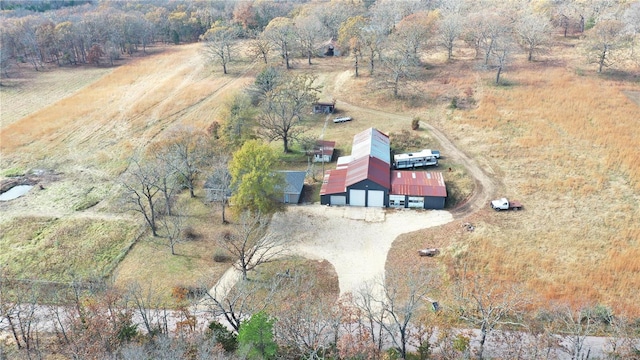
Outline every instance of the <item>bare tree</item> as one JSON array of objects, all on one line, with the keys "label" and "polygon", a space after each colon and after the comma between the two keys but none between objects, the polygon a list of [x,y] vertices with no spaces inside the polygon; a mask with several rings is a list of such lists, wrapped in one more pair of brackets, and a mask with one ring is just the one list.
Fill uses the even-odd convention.
[{"label": "bare tree", "polygon": [[462,23],[463,25],[462,17],[456,13],[446,13],[440,20],[438,24],[438,31],[437,40],[438,44],[447,50],[447,60],[451,60],[453,57],[453,49],[456,41],[462,33]]},{"label": "bare tree", "polygon": [[38,314],[39,304],[38,306],[39,296],[38,291],[34,286],[27,283],[17,283],[11,284],[11,275],[0,267],[0,329],[6,331],[11,334],[18,350],[26,352],[27,357],[30,358],[39,352],[40,348],[39,341],[39,333],[38,329],[41,318]]},{"label": "bare tree", "polygon": [[586,355],[590,352],[590,349],[585,349],[585,341],[587,337],[593,334],[596,329],[594,318],[590,307],[583,307],[576,309],[571,308],[570,305],[557,305],[552,311],[553,319],[555,323],[554,332],[559,335],[565,341],[561,342],[562,350],[569,354],[572,360],[579,360],[584,359]]},{"label": "bare tree", "polygon": [[640,339],[637,338],[637,326],[634,326],[632,321],[625,317],[617,316],[612,319],[611,325],[613,336],[608,341],[610,350],[608,355],[612,358],[616,359],[629,358],[633,358],[634,355],[640,353]]},{"label": "bare tree", "polygon": [[222,223],[226,225],[227,221],[225,215],[226,206],[231,195],[231,189],[232,177],[228,167],[231,156],[223,150],[220,150],[213,158],[212,172],[205,184],[205,188],[207,192],[207,200],[219,203],[221,208],[221,213]]},{"label": "bare tree", "polygon": [[528,301],[522,290],[515,286],[505,288],[502,284],[492,283],[480,276],[476,276],[468,282],[464,279],[459,280],[458,286],[462,289],[457,295],[461,305],[460,314],[460,318],[480,328],[481,336],[477,355],[478,359],[482,359],[485,346],[488,336],[495,328],[505,325],[522,326],[522,323],[518,321],[518,316],[521,309]]},{"label": "bare tree", "polygon": [[361,37],[361,33],[366,25],[366,19],[362,16],[353,16],[355,17],[348,18],[342,25],[339,30],[339,36],[338,41],[345,50],[350,52],[350,53],[354,58],[355,64],[355,77],[359,77],[359,62],[363,55],[363,45]]},{"label": "bare tree", "polygon": [[[178,177],[177,181],[189,189],[191,198],[195,197],[195,186],[198,176],[207,165],[211,155],[211,146],[205,133],[188,126],[179,126],[171,129],[166,138],[160,145],[165,148],[158,153],[167,153],[163,161],[167,161],[170,169],[169,170],[174,172]],[[173,174],[166,174],[168,176]]]},{"label": "bare tree", "polygon": [[590,63],[594,63],[598,65],[599,74],[604,68],[612,65],[615,58],[615,53],[622,45],[622,38],[624,25],[621,21],[615,20],[603,20],[595,25],[589,32],[587,40],[587,50]]},{"label": "bare tree", "polygon": [[237,270],[241,271],[243,280],[248,280],[248,272],[254,269],[259,265],[273,261],[278,258],[282,257],[287,251],[283,245],[287,242],[285,238],[277,237],[268,230],[269,218],[265,215],[258,212],[244,211],[239,216],[237,222],[233,224],[232,231],[226,233],[217,240],[217,244],[229,252],[235,260],[234,266]]},{"label": "bare tree", "polygon": [[273,48],[271,41],[263,34],[265,33],[261,33],[254,37],[249,41],[247,46],[247,50],[249,54],[256,58],[261,58],[266,65],[268,62],[269,55]]},{"label": "bare tree", "polygon": [[375,288],[370,286],[360,293],[360,297],[363,310],[371,316],[379,327],[385,332],[395,347],[399,350],[401,358],[406,359],[410,337],[410,329],[419,312],[424,310],[427,295],[435,286],[431,275],[423,272],[418,272],[411,274],[403,274],[392,272],[388,272],[386,279],[379,278],[376,285],[383,293],[376,293]]},{"label": "bare tree", "polygon": [[[371,359],[379,357],[384,339],[384,335],[381,327],[377,326],[373,314],[378,314],[378,310],[371,307],[370,297],[365,286],[359,294],[355,294],[349,293],[341,297],[338,302],[338,308],[341,319],[339,326],[335,331],[335,342],[340,358],[358,358]],[[360,296],[362,292],[365,296]]]},{"label": "bare tree", "polygon": [[623,16],[624,21],[627,26],[627,31],[629,35],[631,41],[630,48],[631,46],[631,51],[630,55],[632,59],[640,60],[640,57],[636,56],[636,46],[640,32],[640,2],[636,2],[631,4],[625,12]]},{"label": "bare tree", "polygon": [[227,74],[227,66],[232,60],[232,51],[234,48],[239,33],[238,29],[231,26],[219,25],[215,25],[202,36],[202,38],[205,42],[204,49],[205,53],[209,59],[222,66],[223,70],[223,74]]},{"label": "bare tree", "polygon": [[326,30],[330,39],[338,39],[339,35],[339,30],[345,21],[350,18],[364,13],[364,7],[362,3],[358,2],[341,2],[333,1],[335,2],[326,3],[316,9],[315,13],[319,20]]},{"label": "bare tree", "polygon": [[277,274],[282,278],[282,292],[287,293],[277,302],[283,305],[275,309],[278,320],[275,324],[275,329],[280,341],[290,349],[297,358],[312,359],[320,359],[329,351],[331,343],[335,336],[335,329],[339,326],[340,319],[334,306],[334,301],[327,299],[326,294],[318,294],[313,288],[318,284],[315,276],[299,271],[288,271]]},{"label": "bare tree", "polygon": [[388,34],[387,31],[382,24],[377,24],[369,20],[368,23],[363,27],[359,33],[360,37],[361,51],[365,54],[369,62],[369,70],[370,76],[374,74],[376,59],[379,59],[387,39]]},{"label": "bare tree", "polygon": [[527,53],[528,61],[533,61],[533,55],[541,50],[541,47],[549,43],[551,25],[550,21],[542,16],[532,12],[529,12],[520,17],[517,22],[515,29],[520,45]]},{"label": "bare tree", "polygon": [[279,17],[272,20],[266,28],[265,27],[264,34],[265,38],[269,40],[272,45],[272,47],[278,49],[283,60],[287,70],[291,69],[291,55],[295,41],[295,32],[292,20],[284,17]]},{"label": "bare tree", "polygon": [[172,214],[167,214],[159,218],[159,232],[160,236],[166,240],[166,245],[170,250],[172,255],[176,255],[175,248],[176,245],[184,241],[183,233],[184,227],[183,220],[183,216],[181,215],[179,209]]},{"label": "bare tree", "polygon": [[312,58],[314,54],[323,42],[326,41],[327,36],[322,25],[316,17],[310,16],[311,17],[295,18],[294,30],[296,39],[300,48],[307,58],[309,66],[312,64]]},{"label": "bare tree", "polygon": [[493,44],[492,45],[491,56],[494,61],[494,65],[496,69],[496,84],[500,84],[500,76],[507,66],[514,48],[513,38],[512,38],[510,33],[504,34],[492,40]]},{"label": "bare tree", "polygon": [[240,281],[236,283],[226,282],[220,282],[213,288],[207,291],[201,305],[205,306],[214,317],[218,317],[222,316],[225,320],[236,332],[240,329],[242,322],[252,314],[263,310],[268,306],[275,293],[279,290],[279,286],[281,279],[277,277],[268,282],[248,281]]},{"label": "bare tree", "polygon": [[141,322],[148,335],[152,337],[159,334],[168,334],[168,309],[161,299],[154,291],[150,283],[144,290],[141,285],[137,283],[131,283],[127,289],[127,296],[133,304],[133,312]]},{"label": "bare tree", "polygon": [[157,227],[158,208],[160,203],[161,191],[157,185],[160,179],[156,170],[151,165],[142,162],[137,158],[133,158],[130,163],[129,170],[122,183],[125,191],[125,203],[129,205],[129,209],[140,213],[151,230],[154,237],[158,236]]},{"label": "bare tree", "polygon": [[433,12],[419,12],[405,17],[401,22],[397,24],[396,29],[392,34],[391,39],[391,43],[402,49],[408,56],[412,57],[412,60],[416,65],[420,63],[420,56],[419,52],[425,48],[435,33],[436,18]]},{"label": "bare tree", "polygon": [[263,135],[271,141],[276,140],[282,140],[285,153],[289,152],[289,144],[291,140],[295,140],[298,136],[304,132],[304,128],[298,125],[308,116],[311,105],[317,101],[317,94],[320,88],[314,85],[315,77],[307,75],[298,75],[290,77],[285,80],[278,82],[283,84],[268,92],[260,104],[261,114],[258,119]]},{"label": "bare tree", "polygon": [[393,46],[386,52],[381,62],[381,70],[379,75],[383,80],[384,87],[391,89],[391,90],[395,98],[399,97],[399,88],[408,88],[404,85],[409,81],[417,78],[416,73],[417,58],[410,52],[406,52],[404,49]]}]

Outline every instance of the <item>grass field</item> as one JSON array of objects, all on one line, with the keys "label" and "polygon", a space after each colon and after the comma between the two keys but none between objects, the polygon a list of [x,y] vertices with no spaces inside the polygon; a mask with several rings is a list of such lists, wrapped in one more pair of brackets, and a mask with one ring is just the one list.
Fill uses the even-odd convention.
[{"label": "grass field", "polygon": [[84,218],[19,217],[7,222],[0,223],[0,263],[4,264],[5,270],[19,278],[60,282],[68,282],[79,279],[100,279],[110,274],[136,238],[139,228],[134,222],[117,220],[113,221]]},{"label": "grass field", "polygon": [[[600,304],[640,317],[640,159],[639,105],[633,101],[640,90],[637,75],[611,78],[597,74],[570,54],[563,54],[562,59],[544,58],[530,64],[519,57],[503,75],[507,85],[493,85],[494,72],[477,69],[467,52],[459,52],[454,62],[446,63],[439,57],[431,57],[421,79],[403,87],[402,99],[393,99],[384,91],[372,87],[367,74],[353,79],[350,58],[317,59],[312,66],[297,62],[295,72],[313,72],[324,86],[321,99],[334,98],[346,105],[335,116],[349,115],[355,120],[337,125],[318,115],[308,122],[308,134],[335,140],[339,154],[349,154],[354,134],[372,126],[392,136],[410,128],[410,117],[417,116],[435,126],[500,183],[494,197],[506,196],[524,202],[525,211],[497,213],[487,208],[443,227],[402,235],[394,244],[386,264],[389,269],[406,270],[407,266],[419,265],[441,270],[446,280],[455,272],[454,266],[466,266],[469,272],[481,273],[496,282],[523,284],[540,302],[563,301],[578,305]],[[126,159],[175,124],[189,124],[204,130],[214,119],[222,102],[249,82],[258,70],[247,63],[234,64],[228,77],[204,64],[196,44],[169,48],[158,54],[115,69],[74,93],[23,116],[16,107],[2,123],[0,168],[12,172],[43,168],[57,175],[44,188],[18,201],[1,205],[2,256],[10,256],[16,270],[52,279],[68,277],[68,270],[56,267],[55,247],[35,247],[54,242],[51,236],[59,237],[61,246],[69,246],[69,241],[88,242],[100,255],[94,268],[80,254],[73,264],[83,274],[106,272],[121,250],[133,241],[141,226],[134,214],[124,213],[116,200],[118,176],[126,169]],[[165,290],[175,286],[191,286],[217,278],[228,265],[213,262],[214,239],[222,229],[217,211],[202,203],[202,194],[195,200],[187,199],[191,213],[190,224],[198,239],[177,245],[178,256],[171,256],[168,248],[144,234],[112,274],[117,285],[143,280]],[[455,173],[447,180],[450,191],[463,200],[475,185],[459,164],[449,163]],[[442,256],[431,259],[417,258],[416,250],[428,246],[441,247]],[[29,257],[17,257],[4,251],[35,242]],[[44,267],[43,256],[52,257],[51,274]],[[358,108],[375,109],[400,116],[374,114]],[[464,221],[476,225],[473,233],[462,229]],[[305,160],[285,165],[303,170]],[[453,97],[459,98],[459,109],[449,108]],[[429,140],[427,130],[417,132]],[[98,239],[108,243],[98,248]],[[2,88],[3,119],[5,92]],[[113,243],[104,240],[113,235]]]}]

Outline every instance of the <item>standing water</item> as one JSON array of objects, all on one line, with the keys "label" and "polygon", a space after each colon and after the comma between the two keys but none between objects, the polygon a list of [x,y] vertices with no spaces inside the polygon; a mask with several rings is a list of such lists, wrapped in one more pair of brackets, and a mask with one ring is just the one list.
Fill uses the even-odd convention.
[{"label": "standing water", "polygon": [[13,187],[7,191],[1,194],[0,195],[0,201],[7,201],[15,199],[26,194],[33,186],[31,185],[18,185]]}]

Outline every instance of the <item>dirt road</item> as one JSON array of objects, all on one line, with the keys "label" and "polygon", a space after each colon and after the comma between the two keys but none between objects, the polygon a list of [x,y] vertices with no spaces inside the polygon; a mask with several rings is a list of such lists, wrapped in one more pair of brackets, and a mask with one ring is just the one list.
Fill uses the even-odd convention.
[{"label": "dirt road", "polygon": [[[496,180],[491,177],[471,158],[453,144],[446,136],[443,132],[429,124],[421,121],[420,126],[429,130],[431,135],[441,144],[442,151],[450,159],[464,166],[473,178],[476,186],[472,195],[468,200],[456,208],[450,211],[456,219],[463,218],[486,206],[490,199],[495,193],[497,186]],[[340,101],[337,101],[337,106],[348,111],[356,111],[373,114],[379,116],[391,119],[406,120],[411,120],[411,116],[399,114],[395,114],[367,108],[361,107]]]}]

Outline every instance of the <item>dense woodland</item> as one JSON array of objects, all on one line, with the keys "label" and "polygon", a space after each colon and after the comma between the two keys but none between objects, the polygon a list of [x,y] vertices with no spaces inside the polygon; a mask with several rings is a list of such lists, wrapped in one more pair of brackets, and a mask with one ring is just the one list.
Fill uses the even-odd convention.
[{"label": "dense woodland", "polygon": [[[526,296],[516,288],[498,291],[480,278],[461,279],[449,288],[457,304],[441,311],[423,299],[441,285],[436,281],[408,282],[393,279],[426,279],[430,274],[388,274],[382,285],[384,295],[363,291],[335,304],[335,294],[319,294],[315,277],[305,273],[288,272],[272,279],[247,279],[247,272],[260,262],[245,261],[261,249],[275,248],[278,243],[260,243],[266,222],[263,214],[279,210],[273,202],[256,200],[266,187],[273,189],[278,179],[255,185],[240,182],[249,159],[260,157],[261,177],[266,179],[276,155],[254,138],[282,141],[285,154],[293,142],[307,146],[296,130],[303,113],[317,98],[312,76],[287,74],[297,61],[311,63],[333,44],[337,55],[351,57],[356,77],[364,70],[374,84],[398,99],[407,94],[407,83],[418,78],[427,56],[442,52],[452,62],[459,46],[474,50],[478,66],[494,71],[497,84],[515,56],[525,57],[530,63],[552,51],[555,37],[578,37],[584,58],[598,73],[639,67],[640,2],[619,0],[477,1],[436,0],[410,1],[156,1],[0,1],[0,76],[11,77],[25,65],[39,72],[57,67],[116,66],[129,57],[142,56],[153,46],[201,42],[208,59],[225,75],[229,64],[247,55],[270,66],[275,57],[282,61],[261,71],[252,87],[225,110],[226,122],[212,124],[207,133],[181,127],[132,161],[123,180],[124,204],[141,216],[151,233],[166,240],[172,254],[184,231],[174,197],[186,188],[193,197],[197,182],[206,180],[224,194],[231,188],[239,190],[233,202],[243,209],[220,244],[239,262],[244,280],[222,299],[202,289],[174,288],[173,304],[165,304],[151,289],[139,284],[125,290],[86,281],[73,282],[69,288],[52,290],[40,285],[14,283],[17,274],[0,272],[0,329],[9,335],[6,344],[0,341],[0,359],[26,358],[121,359],[301,359],[449,359],[483,357],[485,343],[501,344],[490,352],[495,358],[544,359],[564,354],[575,360],[589,357],[584,347],[586,336],[611,334],[611,359],[638,358],[640,320],[614,316],[609,308],[599,306],[576,309],[561,305],[531,313]],[[456,330],[465,326],[481,329],[481,343],[471,352],[469,332]],[[209,140],[213,137],[225,148],[216,152]],[[208,300],[198,308],[190,306],[198,297]],[[223,223],[226,199],[220,200]],[[45,306],[41,303],[64,303],[68,306]],[[200,317],[215,319],[203,325]],[[278,196],[267,193],[267,200]]]}]

